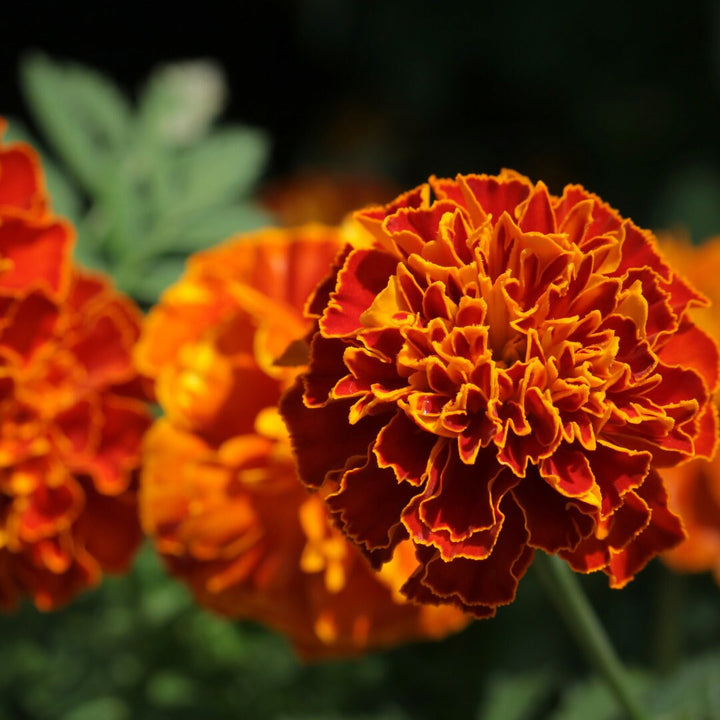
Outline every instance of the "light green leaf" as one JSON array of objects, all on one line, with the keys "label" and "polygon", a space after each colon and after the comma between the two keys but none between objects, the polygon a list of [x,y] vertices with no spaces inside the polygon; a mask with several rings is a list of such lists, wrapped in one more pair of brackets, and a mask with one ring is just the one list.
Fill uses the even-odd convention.
[{"label": "light green leaf", "polygon": [[185,258],[166,257],[157,259],[151,264],[150,263],[139,271],[131,274],[127,268],[121,268],[116,274],[116,282],[119,287],[141,303],[155,303],[162,291],[178,280],[185,268]]},{"label": "light green leaf", "polygon": [[[565,692],[557,712],[551,715],[551,720],[618,720],[625,715],[605,683],[598,678],[594,679],[574,685]],[[648,690],[653,684],[653,678],[647,673],[637,670],[628,670],[628,677],[629,684],[636,696],[643,702]]]},{"label": "light green leaf", "polygon": [[237,205],[203,211],[195,215],[180,226],[173,237],[168,237],[165,244],[166,249],[175,252],[188,253],[209,247],[225,240],[237,234],[251,231],[272,224],[272,217],[258,208],[248,205]]},{"label": "light green leaf", "polygon": [[95,270],[109,274],[111,274],[111,269],[105,259],[92,247],[91,243],[83,241],[83,237],[79,236],[75,245],[73,255],[76,262],[85,268]]},{"label": "light green leaf", "polygon": [[94,71],[76,64],[55,62],[42,55],[27,56],[21,64],[21,80],[28,102],[37,122],[58,154],[89,192],[98,193],[102,188],[114,160],[123,147],[130,121],[130,113],[126,101],[109,79]]},{"label": "light green leaf", "polygon": [[555,685],[549,672],[528,672],[514,675],[498,675],[490,680],[486,699],[478,716],[478,720],[529,720],[538,716],[538,707],[544,703],[555,689]]},{"label": "light green leaf", "polygon": [[720,720],[720,653],[713,653],[686,662],[668,677],[664,677],[649,696],[651,700],[650,705],[663,720],[680,720],[701,718],[711,720]]},{"label": "light green leaf", "polygon": [[247,196],[260,175],[267,159],[269,148],[267,137],[261,130],[237,127],[219,131],[197,144],[189,147],[178,156],[176,163],[176,208],[183,215],[226,203]]}]

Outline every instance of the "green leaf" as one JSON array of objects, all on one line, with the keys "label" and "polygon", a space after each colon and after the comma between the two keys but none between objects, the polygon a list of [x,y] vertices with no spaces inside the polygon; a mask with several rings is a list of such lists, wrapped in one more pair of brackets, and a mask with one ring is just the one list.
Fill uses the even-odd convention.
[{"label": "green leaf", "polygon": [[184,150],[176,160],[176,178],[175,201],[177,210],[183,214],[188,214],[214,206],[219,206],[246,196],[258,178],[266,162],[269,148],[267,137],[261,130],[237,127],[218,131],[201,142]]},{"label": "green leaf", "polygon": [[153,250],[160,254],[165,252],[182,253],[190,253],[207,248],[240,233],[244,233],[272,224],[272,216],[249,204],[215,208],[202,211],[181,222],[176,221],[168,222],[157,235],[148,240],[150,246],[145,248],[145,251]]},{"label": "green leaf", "polygon": [[663,720],[703,719],[720,720],[720,653],[716,652],[687,661],[668,677],[663,677],[649,696],[651,709],[663,714]]},{"label": "green leaf", "polygon": [[555,689],[555,684],[549,672],[538,671],[512,675],[498,675],[490,679],[488,686],[488,693],[478,717],[484,720],[527,720],[538,717],[538,707],[545,703]]},{"label": "green leaf", "polygon": [[[617,702],[605,683],[597,677],[586,682],[582,682],[572,686],[564,693],[558,711],[549,717],[553,720],[618,720],[624,715]],[[638,698],[643,702],[648,689],[653,685],[653,676],[639,670],[628,670],[628,676],[629,684]]]},{"label": "green leaf", "polygon": [[57,63],[42,55],[30,55],[21,62],[21,80],[28,102],[37,122],[61,158],[90,193],[95,194],[100,192],[115,159],[122,150],[130,120],[130,111],[124,98],[111,81],[95,71],[70,63]]},{"label": "green leaf", "polygon": [[86,701],[61,716],[61,720],[95,720],[98,718],[105,720],[129,720],[132,714],[127,704],[118,698],[114,697],[102,697]]}]

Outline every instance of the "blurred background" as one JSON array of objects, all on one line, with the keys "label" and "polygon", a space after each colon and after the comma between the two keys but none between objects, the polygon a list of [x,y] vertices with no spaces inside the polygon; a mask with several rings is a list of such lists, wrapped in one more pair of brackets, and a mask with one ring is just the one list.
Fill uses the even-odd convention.
[{"label": "blurred background", "polygon": [[[230,98],[223,117],[267,129],[273,144],[267,177],[281,176],[307,166],[379,174],[409,187],[434,174],[442,176],[465,172],[494,172],[509,166],[534,178],[543,178],[557,193],[566,182],[580,182],[644,226],[691,222],[684,214],[686,194],[710,206],[720,187],[718,170],[720,105],[720,10],[717,2],[606,2],[594,8],[564,0],[549,5],[525,0],[497,4],[462,0],[418,4],[403,0],[268,0],[262,3],[239,2],[230,9],[211,2],[187,13],[160,5],[36,2],[30,11],[23,3],[5,3],[0,38],[0,89],[4,113],[24,115],[24,102],[18,82],[18,59],[30,49],[41,49],[52,57],[76,60],[104,72],[133,94],[155,65],[172,60],[210,57],[226,71]],[[720,210],[706,208],[697,232],[720,231]]]},{"label": "blurred background", "polygon": [[[644,227],[683,229],[697,242],[720,231],[720,4],[608,0],[603,4],[457,1],[414,3],[403,0],[300,0],[241,2],[222,8],[208,1],[188,8],[134,3],[5,3],[0,14],[0,114],[20,120],[37,139],[44,136],[25,98],[20,76],[21,59],[36,50],[53,59],[80,63],[107,75],[132,101],[153,69],[167,61],[207,58],[223,69],[228,89],[220,123],[243,123],[266,132],[270,154],[258,182],[261,189],[308,171],[376,178],[390,188],[406,189],[436,175],[516,169],[560,193],[565,183],[579,182]],[[613,717],[612,705],[588,679],[589,672],[531,574],[523,581],[516,603],[441,643],[419,643],[353,660],[302,666],[281,638],[248,623],[227,623],[195,607],[185,589],[165,576],[151,549],[146,547],[129,577],[112,579],[59,612],[42,616],[29,605],[0,622],[0,718],[49,718],[67,720],[150,718],[240,718],[420,720],[439,717],[523,720]],[[716,679],[720,664],[717,654],[697,666],[686,664],[720,646],[720,594],[710,577],[675,578],[655,562],[623,592],[609,591],[602,577],[582,578],[622,656],[635,666],[641,688],[649,669],[676,674],[672,692],[697,698],[720,713]],[[674,702],[666,692],[655,707]]]}]

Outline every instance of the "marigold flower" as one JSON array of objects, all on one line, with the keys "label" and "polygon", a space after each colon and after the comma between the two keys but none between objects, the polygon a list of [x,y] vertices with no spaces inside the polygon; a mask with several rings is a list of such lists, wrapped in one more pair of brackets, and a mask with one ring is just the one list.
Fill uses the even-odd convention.
[{"label": "marigold flower", "polygon": [[140,314],[131,301],[114,290],[103,277],[80,270],[71,263],[74,228],[51,214],[40,163],[36,153],[24,143],[0,144],[0,580],[0,606],[9,610],[24,594],[30,595],[39,609],[47,610],[67,601],[79,591],[98,582],[104,571],[125,571],[141,539],[135,499],[140,440],[149,423],[141,387],[131,361],[131,349],[139,333]]},{"label": "marigold flower", "polygon": [[264,189],[260,198],[261,202],[274,216],[281,225],[291,227],[311,222],[319,222],[333,225],[341,223],[347,214],[358,208],[383,202],[397,195],[397,188],[389,182],[382,179],[359,175],[343,175],[309,171],[305,171],[296,176],[275,181]]},{"label": "marigold flower", "polygon": [[[662,475],[668,490],[670,507],[681,516],[688,536],[686,540],[664,554],[663,559],[675,570],[689,572],[702,572],[712,570],[720,583],[720,459],[717,455],[712,461],[696,459],[676,467],[663,470]],[[720,271],[720,238],[714,238],[697,247],[678,237],[661,236],[661,247],[675,269],[709,297],[712,303],[712,308],[705,307],[692,310],[691,315],[694,321],[713,338],[720,341],[720,316],[717,311],[720,304],[720,289],[717,284]],[[720,399],[716,391],[715,398],[716,406]]]},{"label": "marigold flower", "polygon": [[605,571],[612,587],[622,587],[654,556],[683,539],[682,523],[667,507],[666,491],[656,469],[714,452],[716,419],[710,396],[717,383],[718,355],[713,341],[689,319],[688,310],[705,299],[672,271],[658,252],[654,237],[577,185],[567,186],[561,197],[507,169],[497,176],[473,175],[431,180],[388,205],[357,212],[356,219],[368,231],[337,259],[332,277],[317,288],[308,308],[317,325],[311,337],[309,367],[282,400],[281,410],[289,427],[303,482],[320,489],[343,532],[379,567],[401,541],[411,539],[420,564],[402,591],[416,601],[453,604],[480,617],[493,615],[498,606],[511,602],[536,549],[561,556],[577,572]]},{"label": "marigold flower", "polygon": [[360,553],[329,523],[322,499],[308,493],[297,477],[286,429],[276,405],[299,371],[277,362],[311,326],[301,313],[308,294],[328,271],[340,245],[338,230],[311,224],[300,229],[263,231],[235,239],[190,258],[184,278],[165,292],[159,304],[149,314],[135,357],[140,370],[156,380],[157,394],[165,413],[148,434],[141,488],[141,521],[173,574],[186,581],[200,604],[229,617],[258,620],[286,634],[306,658],[348,655],[414,638],[442,636],[463,626],[468,619],[454,609],[417,607],[397,598],[400,583],[411,573],[415,563],[411,547],[400,549],[383,575],[375,574]]}]

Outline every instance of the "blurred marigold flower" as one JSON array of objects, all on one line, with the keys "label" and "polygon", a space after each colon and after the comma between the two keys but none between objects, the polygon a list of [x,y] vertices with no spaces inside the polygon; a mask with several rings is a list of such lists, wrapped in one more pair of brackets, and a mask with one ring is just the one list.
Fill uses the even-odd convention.
[{"label": "blurred marigold flower", "polygon": [[667,507],[666,491],[657,470],[696,456],[713,455],[717,421],[711,399],[718,375],[718,352],[712,340],[689,319],[687,311],[705,299],[673,272],[656,249],[656,239],[579,186],[567,186],[559,198],[544,186],[507,169],[498,176],[474,175],[432,180],[386,205],[355,214],[367,232],[337,258],[333,276],[318,287],[308,307],[317,324],[311,338],[309,367],[282,400],[281,411],[288,423],[303,482],[321,490],[338,525],[380,567],[400,541],[412,540],[420,565],[402,589],[405,595],[420,602],[451,603],[482,618],[512,600],[536,549],[561,556],[577,572],[605,571],[612,587],[622,587],[654,556],[683,539],[681,522]]},{"label": "blurred marigold flower", "polygon": [[416,565],[411,547],[401,548],[381,575],[374,573],[360,553],[329,525],[325,507],[318,495],[310,495],[297,478],[287,432],[276,405],[299,371],[284,364],[295,340],[306,335],[312,325],[302,317],[305,299],[328,270],[340,246],[339,230],[315,224],[296,229],[263,231],[240,237],[190,258],[184,277],[165,292],[159,304],[150,312],[135,356],[139,369],[156,380],[157,395],[165,413],[148,434],[141,488],[141,520],[173,574],[186,581],[201,604],[229,617],[252,619],[287,634],[301,655],[310,658],[348,655],[414,638],[442,636],[465,625],[468,618],[453,609],[416,607],[397,597],[400,586]]},{"label": "blurred marigold flower", "polygon": [[397,193],[397,188],[389,181],[369,176],[333,174],[307,170],[295,176],[274,181],[263,190],[260,199],[262,205],[272,213],[282,226],[296,226],[311,222],[319,222],[332,225],[340,224],[348,213],[358,208],[391,200]]},{"label": "blurred marigold flower", "polygon": [[[0,481],[0,607],[11,609],[23,595],[30,595],[39,609],[48,610],[71,599],[77,592],[98,582],[104,571],[125,571],[140,542],[136,490],[141,438],[149,423],[142,388],[132,364],[132,347],[139,334],[140,313],[130,300],[113,289],[104,277],[79,270],[72,262],[74,228],[51,213],[37,153],[24,143],[0,144]],[[0,120],[0,135],[6,127]]]},{"label": "blurred marigold flower", "polygon": [[[713,571],[716,578],[720,583],[720,459],[717,455],[712,461],[698,459],[661,471],[668,490],[670,507],[681,516],[688,536],[686,540],[663,555],[663,559],[675,570],[690,572]],[[661,247],[674,268],[709,297],[713,307],[704,307],[692,310],[691,315],[694,322],[716,340],[720,340],[720,287],[717,282],[720,275],[720,238],[714,238],[698,246],[694,246],[680,237],[661,236]],[[715,398],[716,406],[719,398],[716,391]]]}]

